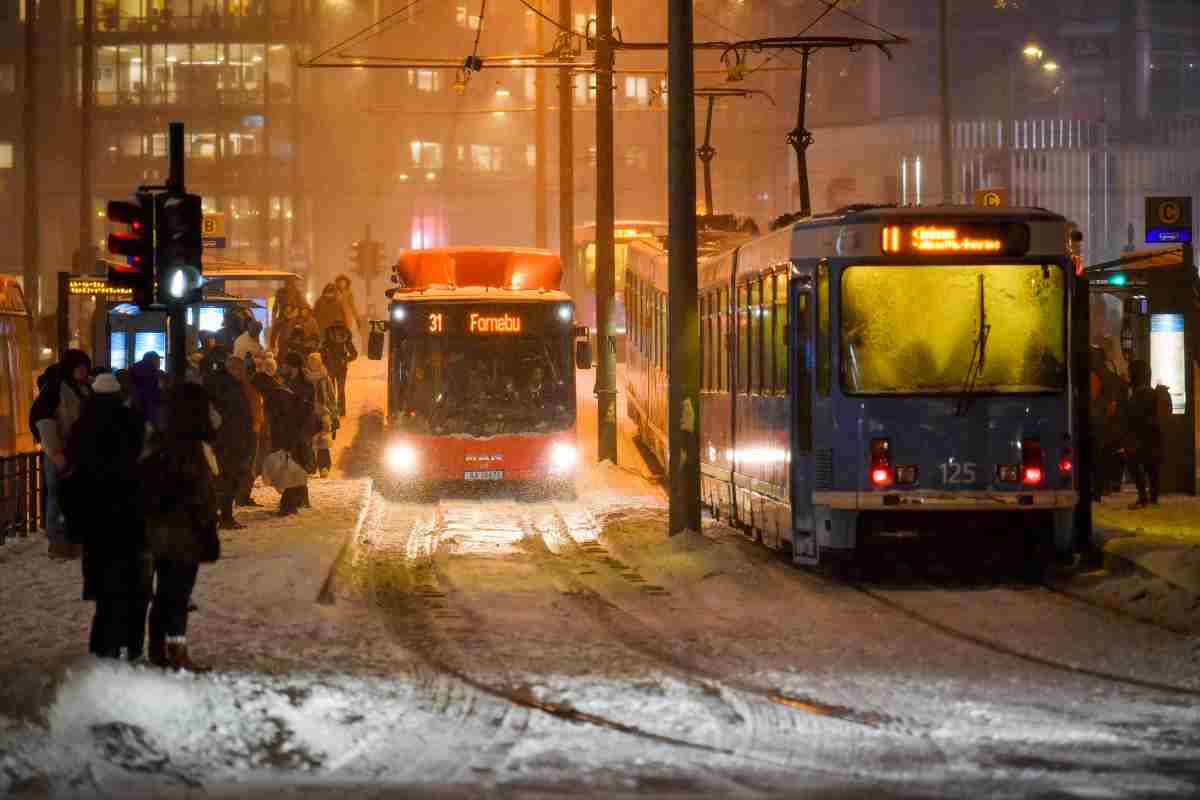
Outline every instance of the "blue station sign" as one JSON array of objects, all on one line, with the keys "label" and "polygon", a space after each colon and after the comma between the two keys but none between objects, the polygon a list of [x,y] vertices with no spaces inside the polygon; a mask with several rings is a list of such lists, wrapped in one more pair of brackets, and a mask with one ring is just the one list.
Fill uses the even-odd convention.
[{"label": "blue station sign", "polygon": [[1150,244],[1190,243],[1192,239],[1192,220],[1191,197],[1146,197],[1145,220],[1145,243]]}]

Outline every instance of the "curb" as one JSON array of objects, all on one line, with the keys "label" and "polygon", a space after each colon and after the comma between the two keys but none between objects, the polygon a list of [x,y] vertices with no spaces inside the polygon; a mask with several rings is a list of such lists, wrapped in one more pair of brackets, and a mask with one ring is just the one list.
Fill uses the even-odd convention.
[{"label": "curb", "polygon": [[1114,572],[1120,571],[1121,567],[1158,578],[1175,588],[1194,596],[1200,596],[1200,545],[1164,538],[1154,537],[1125,530],[1106,528],[1095,528],[1094,535],[1104,552],[1104,566]]}]

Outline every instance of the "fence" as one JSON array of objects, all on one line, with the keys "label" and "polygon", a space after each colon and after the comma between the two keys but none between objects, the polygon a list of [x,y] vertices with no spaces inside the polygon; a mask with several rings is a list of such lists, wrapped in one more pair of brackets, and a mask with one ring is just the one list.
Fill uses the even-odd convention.
[{"label": "fence", "polygon": [[31,452],[0,458],[0,545],[13,536],[24,536],[41,528],[43,517],[45,484],[43,477],[43,467],[44,452]]}]

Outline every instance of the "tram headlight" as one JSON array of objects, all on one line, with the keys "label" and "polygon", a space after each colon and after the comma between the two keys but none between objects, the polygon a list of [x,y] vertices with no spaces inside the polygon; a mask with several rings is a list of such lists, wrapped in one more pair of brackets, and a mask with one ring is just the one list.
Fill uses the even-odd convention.
[{"label": "tram headlight", "polygon": [[404,320],[407,315],[406,308],[402,305],[397,305],[392,308],[391,316],[393,320],[398,322]]},{"label": "tram headlight", "polygon": [[392,444],[387,450],[385,456],[388,467],[395,472],[410,472],[414,470],[417,464],[417,453],[415,449],[407,444]]},{"label": "tram headlight", "polygon": [[559,306],[557,310],[557,315],[560,321],[567,322],[571,321],[572,317],[572,310],[570,305],[565,304]]},{"label": "tram headlight", "polygon": [[577,460],[577,451],[575,447],[565,443],[559,442],[552,445],[550,452],[550,464],[553,471],[560,472],[567,472],[573,468]]}]

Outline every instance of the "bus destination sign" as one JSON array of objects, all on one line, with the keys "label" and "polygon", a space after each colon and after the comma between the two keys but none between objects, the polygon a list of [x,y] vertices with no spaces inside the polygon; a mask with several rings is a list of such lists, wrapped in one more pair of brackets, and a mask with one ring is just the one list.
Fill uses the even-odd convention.
[{"label": "bus destination sign", "polygon": [[955,224],[920,223],[885,226],[882,230],[881,250],[887,255],[944,255],[967,254],[1012,256],[1022,255],[1028,250],[1030,236],[1028,227],[1021,223],[979,224],[975,223]]}]

